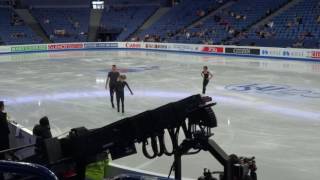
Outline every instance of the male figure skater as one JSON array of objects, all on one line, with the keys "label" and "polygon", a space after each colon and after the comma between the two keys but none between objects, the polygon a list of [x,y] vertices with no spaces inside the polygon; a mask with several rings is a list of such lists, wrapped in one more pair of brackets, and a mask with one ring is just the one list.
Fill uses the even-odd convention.
[{"label": "male figure skater", "polygon": [[116,65],[112,65],[112,69],[108,74],[107,81],[106,79],[106,83],[105,87],[107,91],[108,87],[108,83],[109,83],[109,87],[110,97],[112,108],[114,108],[113,97],[115,90],[115,85],[119,76],[120,76],[120,74],[117,70],[117,69]]},{"label": "male figure skater", "polygon": [[208,68],[209,67],[205,66],[203,68],[203,72],[202,70],[201,75],[203,78],[203,83],[202,94],[205,94],[206,90],[206,86],[208,85],[209,81],[213,76],[208,70]]},{"label": "male figure skater", "polygon": [[133,93],[128,84],[125,80],[126,80],[126,75],[120,75],[117,82],[115,86],[116,95],[117,105],[117,109],[118,113],[120,111],[119,104],[121,99],[122,109],[122,113],[124,113],[124,88],[126,85],[129,90],[132,96],[133,94]]}]

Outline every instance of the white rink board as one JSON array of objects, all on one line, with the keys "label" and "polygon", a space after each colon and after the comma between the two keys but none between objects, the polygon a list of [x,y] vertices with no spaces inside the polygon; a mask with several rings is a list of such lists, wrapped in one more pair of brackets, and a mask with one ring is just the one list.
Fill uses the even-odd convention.
[{"label": "white rink board", "polygon": [[320,49],[309,49],[287,48],[260,47],[240,46],[209,45],[195,44],[160,43],[144,42],[87,42],[83,43],[79,42],[80,43],[60,43],[46,44],[24,45],[4,46],[0,46],[0,53],[32,52],[47,51],[79,50],[98,49],[133,49],[150,50],[169,51],[188,52],[199,53],[224,55],[237,56],[243,56],[264,57],[271,58],[269,57],[288,59],[301,59],[316,60],[320,60]]}]

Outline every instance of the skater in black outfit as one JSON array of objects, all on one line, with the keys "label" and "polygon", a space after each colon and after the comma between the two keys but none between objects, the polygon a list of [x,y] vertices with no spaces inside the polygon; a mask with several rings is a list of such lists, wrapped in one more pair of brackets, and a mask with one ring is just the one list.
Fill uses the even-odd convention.
[{"label": "skater in black outfit", "polygon": [[126,80],[126,76],[124,75],[120,75],[117,82],[115,86],[116,97],[117,103],[117,111],[120,112],[120,107],[119,109],[120,104],[119,104],[121,99],[122,111],[123,114],[124,112],[124,88],[126,85],[129,90],[132,96],[133,94],[133,93],[128,84],[125,80]]},{"label": "skater in black outfit", "polygon": [[112,65],[112,71],[109,72],[108,75],[106,82],[106,83],[105,87],[107,91],[108,85],[109,82],[109,87],[110,97],[112,108],[114,108],[113,97],[115,90],[115,85],[119,76],[120,76],[120,74],[117,70],[116,65]]},{"label": "skater in black outfit", "polygon": [[206,90],[206,87],[209,82],[209,80],[214,76],[208,71],[208,67],[206,66],[204,66],[203,69],[202,73],[201,71],[201,75],[203,78],[203,85],[202,94],[205,94]]}]

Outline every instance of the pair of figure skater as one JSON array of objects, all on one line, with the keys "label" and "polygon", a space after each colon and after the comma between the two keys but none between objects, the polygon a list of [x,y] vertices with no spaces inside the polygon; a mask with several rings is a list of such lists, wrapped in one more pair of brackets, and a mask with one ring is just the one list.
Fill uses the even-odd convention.
[{"label": "pair of figure skater", "polygon": [[[124,75],[120,75],[120,74],[117,70],[117,69],[116,65],[112,65],[112,69],[108,74],[108,75],[106,83],[106,90],[109,82],[109,84],[110,98],[112,107],[114,108],[113,97],[114,93],[116,93],[117,111],[120,112],[120,102],[121,100],[122,112],[123,114],[124,112],[124,87],[127,86],[132,96],[133,94],[133,93],[128,84],[125,80],[126,80],[126,76]],[[209,72],[207,66],[204,66],[201,75],[203,78],[202,90],[202,94],[205,94],[206,92],[206,87],[213,76],[212,73]]]},{"label": "pair of figure skater", "polygon": [[126,80],[126,75],[120,75],[120,74],[117,70],[117,69],[116,65],[112,65],[112,69],[108,74],[108,75],[105,88],[107,89],[109,84],[110,99],[111,101],[112,108],[114,108],[114,104],[113,100],[114,92],[116,95],[117,111],[120,112],[120,102],[121,100],[122,113],[124,113],[124,89],[126,85],[132,96],[133,94],[133,93],[128,84],[125,80]]}]

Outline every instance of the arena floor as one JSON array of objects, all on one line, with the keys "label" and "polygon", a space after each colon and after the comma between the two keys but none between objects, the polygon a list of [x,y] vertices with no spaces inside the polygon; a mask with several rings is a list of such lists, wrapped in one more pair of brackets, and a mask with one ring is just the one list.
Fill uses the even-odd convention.
[{"label": "arena floor", "polygon": [[[60,135],[75,127],[84,126],[91,128],[103,126],[128,116],[201,92],[202,81],[200,74],[203,65],[207,65],[214,76],[213,80],[208,84],[208,94],[218,103],[214,108],[218,121],[218,127],[213,130],[215,134],[212,138],[218,142],[227,153],[233,153],[246,156],[255,156],[258,168],[258,179],[263,180],[279,179],[284,180],[313,180],[320,177],[319,165],[320,161],[319,151],[320,147],[320,63],[310,62],[212,56],[203,55],[144,51],[74,51],[47,53],[0,55],[0,98],[5,100],[10,118],[31,129],[44,114],[49,117],[54,136]],[[112,64],[116,64],[128,77],[127,81],[134,92],[133,96],[126,94],[125,100],[126,112],[123,116],[110,107],[108,94],[104,88],[106,75]],[[142,155],[140,145],[137,146],[139,153],[129,157],[114,161],[114,163],[144,170],[167,174],[173,161],[173,157],[163,157],[153,160],[149,160]],[[212,170],[222,170],[216,161],[205,151],[197,155],[183,157],[183,176],[191,178],[196,178],[202,174],[203,168],[208,168]]]}]

